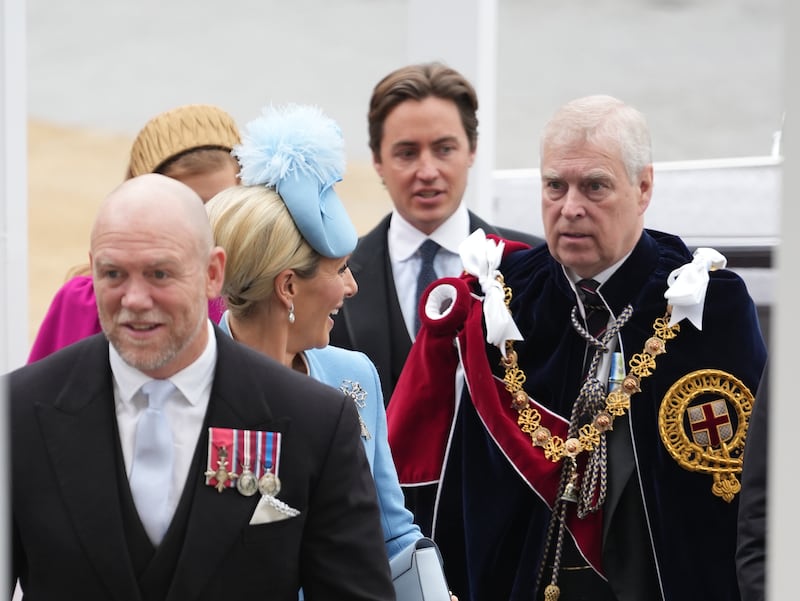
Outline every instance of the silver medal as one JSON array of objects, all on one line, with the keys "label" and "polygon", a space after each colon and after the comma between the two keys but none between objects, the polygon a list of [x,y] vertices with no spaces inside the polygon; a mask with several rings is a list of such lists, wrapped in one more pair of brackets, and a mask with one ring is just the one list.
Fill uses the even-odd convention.
[{"label": "silver medal", "polygon": [[254,473],[250,471],[249,466],[243,465],[243,470],[236,483],[237,489],[243,496],[252,496],[259,490],[259,485]]},{"label": "silver medal", "polygon": [[279,478],[271,472],[267,471],[261,477],[258,482],[258,489],[261,494],[267,496],[276,496],[280,491],[281,484]]}]

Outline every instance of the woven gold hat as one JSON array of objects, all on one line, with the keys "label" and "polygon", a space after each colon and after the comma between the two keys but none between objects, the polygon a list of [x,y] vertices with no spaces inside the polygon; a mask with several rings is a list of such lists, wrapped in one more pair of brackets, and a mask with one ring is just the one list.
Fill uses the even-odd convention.
[{"label": "woven gold hat", "polygon": [[149,121],[138,134],[132,145],[129,169],[131,177],[154,172],[163,164],[178,155],[190,150],[202,147],[217,147],[230,150],[240,142],[239,131],[232,117],[220,108],[212,105],[195,104],[183,106],[161,113]]}]

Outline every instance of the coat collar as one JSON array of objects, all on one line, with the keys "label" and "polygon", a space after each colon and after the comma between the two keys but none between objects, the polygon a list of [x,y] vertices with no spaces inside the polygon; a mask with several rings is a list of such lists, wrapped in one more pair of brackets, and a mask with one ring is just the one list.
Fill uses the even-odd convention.
[{"label": "coat collar", "polygon": [[[630,255],[600,288],[599,292],[611,309],[614,315],[618,315],[631,300],[631,291],[640,292],[645,285],[663,285],[663,290],[667,289],[667,276],[677,266],[691,260],[691,255],[685,245],[677,237],[652,230],[644,230]],[[573,300],[576,294],[567,279],[560,264],[554,260],[550,262],[550,269],[556,272],[553,278],[560,290]]]},{"label": "coat collar", "polygon": [[[103,335],[96,335],[83,344],[69,380],[61,387],[53,404],[36,406],[42,433],[64,501],[82,546],[114,600],[132,601],[140,599],[138,584],[130,561],[119,561],[129,556],[123,525],[123,520],[118,492],[118,457],[121,452],[117,434],[111,371],[108,360],[108,343]],[[92,486],[86,485],[91,480],[97,483]],[[83,475],[77,466],[84,466]],[[105,365],[104,369],[91,368]]]},{"label": "coat collar", "polygon": [[[387,236],[391,215],[387,215],[380,223],[361,239],[349,262],[354,277],[360,285],[359,293],[346,300],[340,313],[341,323],[337,323],[337,328],[345,328],[349,347],[356,348],[369,356],[378,369],[385,400],[388,403],[394,384],[392,377],[392,356],[407,356],[411,345],[397,297],[388,250]],[[392,336],[392,332],[398,332],[397,336]]]}]

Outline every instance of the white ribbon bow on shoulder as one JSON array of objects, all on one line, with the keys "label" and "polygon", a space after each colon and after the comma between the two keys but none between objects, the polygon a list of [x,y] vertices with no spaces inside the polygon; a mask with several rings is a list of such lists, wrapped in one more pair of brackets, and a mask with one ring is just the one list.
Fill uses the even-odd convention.
[{"label": "white ribbon bow on shoulder", "polygon": [[686,317],[698,330],[702,330],[702,318],[709,279],[709,271],[724,268],[727,263],[726,258],[719,252],[711,248],[699,248],[694,252],[692,261],[672,271],[667,280],[669,287],[663,295],[673,308],[669,325],[674,326]]},{"label": "white ribbon bow on shoulder", "polygon": [[486,340],[499,348],[505,358],[505,341],[510,340],[519,340],[523,339],[505,303],[503,287],[495,277],[500,274],[498,269],[503,255],[504,243],[487,239],[483,230],[479,228],[459,245],[459,252],[464,269],[469,274],[477,277],[484,295],[483,306],[484,319],[486,324]]}]

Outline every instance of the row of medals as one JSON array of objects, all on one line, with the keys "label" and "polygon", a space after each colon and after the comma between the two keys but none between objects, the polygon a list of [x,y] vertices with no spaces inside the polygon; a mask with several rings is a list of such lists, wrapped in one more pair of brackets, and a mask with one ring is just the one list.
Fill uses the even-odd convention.
[{"label": "row of medals", "polygon": [[228,472],[226,468],[227,464],[227,451],[224,447],[219,450],[218,467],[216,471],[206,472],[206,476],[214,477],[218,482],[217,487],[220,493],[228,480],[236,480],[236,488],[244,496],[253,496],[257,491],[266,496],[276,496],[280,491],[281,486],[280,479],[265,467],[265,472],[258,480],[248,464],[242,464],[242,473]]}]

